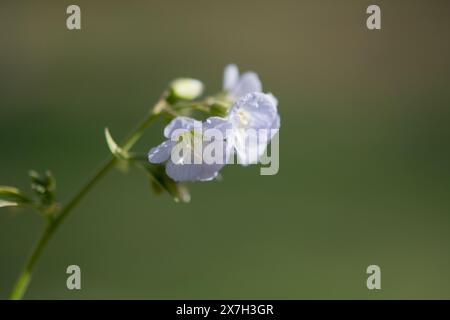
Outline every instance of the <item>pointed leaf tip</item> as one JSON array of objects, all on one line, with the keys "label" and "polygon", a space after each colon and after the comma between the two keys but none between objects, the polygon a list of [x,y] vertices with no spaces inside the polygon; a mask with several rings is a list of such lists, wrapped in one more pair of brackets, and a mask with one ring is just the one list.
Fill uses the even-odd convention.
[{"label": "pointed leaf tip", "polygon": [[106,126],[104,130],[106,140],[108,147],[112,154],[120,159],[125,160],[128,158],[128,153],[119,146],[112,137],[108,128]]},{"label": "pointed leaf tip", "polygon": [[18,189],[14,187],[8,186],[0,186],[0,201],[4,201],[8,203],[14,203],[17,205],[20,203],[30,203],[31,199]]},{"label": "pointed leaf tip", "polygon": [[11,207],[18,206],[18,203],[9,201],[1,200],[0,198],[0,208],[5,207]]}]

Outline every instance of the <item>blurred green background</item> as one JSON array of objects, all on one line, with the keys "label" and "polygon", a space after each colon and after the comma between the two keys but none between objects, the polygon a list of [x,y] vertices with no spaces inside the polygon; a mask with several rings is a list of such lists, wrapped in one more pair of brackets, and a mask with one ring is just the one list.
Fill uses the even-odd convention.
[{"label": "blurred green background", "polygon": [[[108,154],[102,131],[108,125],[115,137],[121,138],[142,117],[173,78],[186,75],[204,80],[208,94],[220,90],[223,67],[230,62],[259,73],[265,89],[279,97],[281,118],[279,175],[260,176],[258,167],[229,166],[223,171],[224,181],[191,184],[192,202],[187,205],[174,203],[168,196],[153,196],[146,178],[135,169],[126,175],[114,170],[77,208],[53,238],[38,265],[26,298],[34,299],[127,298],[152,299],[245,299],[450,298],[450,42],[449,1],[98,1],[2,1],[0,5],[0,184],[28,188],[27,170],[52,170],[58,181],[58,197],[64,201],[70,197]],[[42,228],[40,217],[33,212],[0,210],[0,297],[5,299]],[[82,31],[67,31],[65,24],[67,5],[75,3],[82,8]],[[376,292],[366,289],[366,267],[372,263],[382,267],[382,290]],[[76,264],[82,268],[82,291],[66,290],[66,266]],[[371,4],[381,5],[382,31],[369,31],[366,27],[366,7]],[[143,152],[162,141],[162,122],[150,129],[135,149]]]}]

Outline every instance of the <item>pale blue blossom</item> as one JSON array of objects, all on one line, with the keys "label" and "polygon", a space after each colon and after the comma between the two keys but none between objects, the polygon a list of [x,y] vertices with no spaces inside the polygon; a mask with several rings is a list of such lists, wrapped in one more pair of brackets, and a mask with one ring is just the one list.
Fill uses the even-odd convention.
[{"label": "pale blue blossom", "polygon": [[[203,130],[216,129],[222,132],[228,126],[228,122],[224,119],[216,117],[209,118],[203,123],[197,120],[186,117],[177,117],[170,122],[164,129],[164,136],[168,139],[156,147],[152,148],[148,155],[149,162],[155,164],[162,163],[166,163],[166,172],[169,177],[176,181],[207,181],[215,178],[226,162],[223,158],[225,155],[225,151],[222,152],[223,156],[220,160],[214,163],[208,163],[203,160],[203,151],[212,141],[204,141]],[[177,155],[171,154],[178,145],[179,148],[182,143],[181,150],[190,150]],[[200,151],[196,150],[195,145],[200,146]],[[225,148],[225,144],[220,145]]]},{"label": "pale blue blossom", "polygon": [[257,74],[253,72],[246,72],[241,75],[239,73],[238,67],[234,64],[230,64],[225,67],[223,78],[223,90],[227,93],[227,98],[233,102],[237,100],[245,95],[249,93],[262,91],[262,85],[260,80]]},{"label": "pale blue blossom", "polygon": [[276,98],[271,94],[266,94],[257,92],[253,92],[246,95],[238,100],[231,108],[227,118],[230,124],[230,131],[227,136],[228,148],[232,148],[236,152],[240,164],[246,165],[256,163],[259,158],[264,152],[268,144],[274,135],[278,132],[280,125],[280,119],[277,108],[278,102]]}]

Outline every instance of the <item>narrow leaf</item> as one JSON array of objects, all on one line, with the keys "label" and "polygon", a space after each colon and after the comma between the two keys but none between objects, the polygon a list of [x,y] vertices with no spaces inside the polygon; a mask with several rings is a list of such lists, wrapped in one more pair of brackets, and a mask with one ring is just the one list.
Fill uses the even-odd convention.
[{"label": "narrow leaf", "polygon": [[128,155],[126,151],[121,148],[115,141],[112,137],[110,133],[108,128],[106,126],[105,131],[105,136],[107,144],[112,154],[120,159],[127,159]]},{"label": "narrow leaf", "polygon": [[9,201],[1,200],[0,198],[0,208],[5,207],[11,207],[18,206],[18,203]]},{"label": "narrow leaf", "polygon": [[15,203],[27,203],[31,202],[31,199],[18,189],[14,187],[6,186],[0,186],[0,200],[3,200],[7,202],[11,201]]}]

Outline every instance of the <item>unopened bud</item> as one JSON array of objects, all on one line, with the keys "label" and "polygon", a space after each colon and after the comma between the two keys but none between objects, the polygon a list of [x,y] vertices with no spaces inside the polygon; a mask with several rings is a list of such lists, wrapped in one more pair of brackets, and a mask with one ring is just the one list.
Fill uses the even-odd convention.
[{"label": "unopened bud", "polygon": [[202,82],[198,80],[189,78],[180,78],[173,81],[171,85],[172,94],[178,99],[187,100],[193,100],[200,96],[203,92],[204,87]]}]

